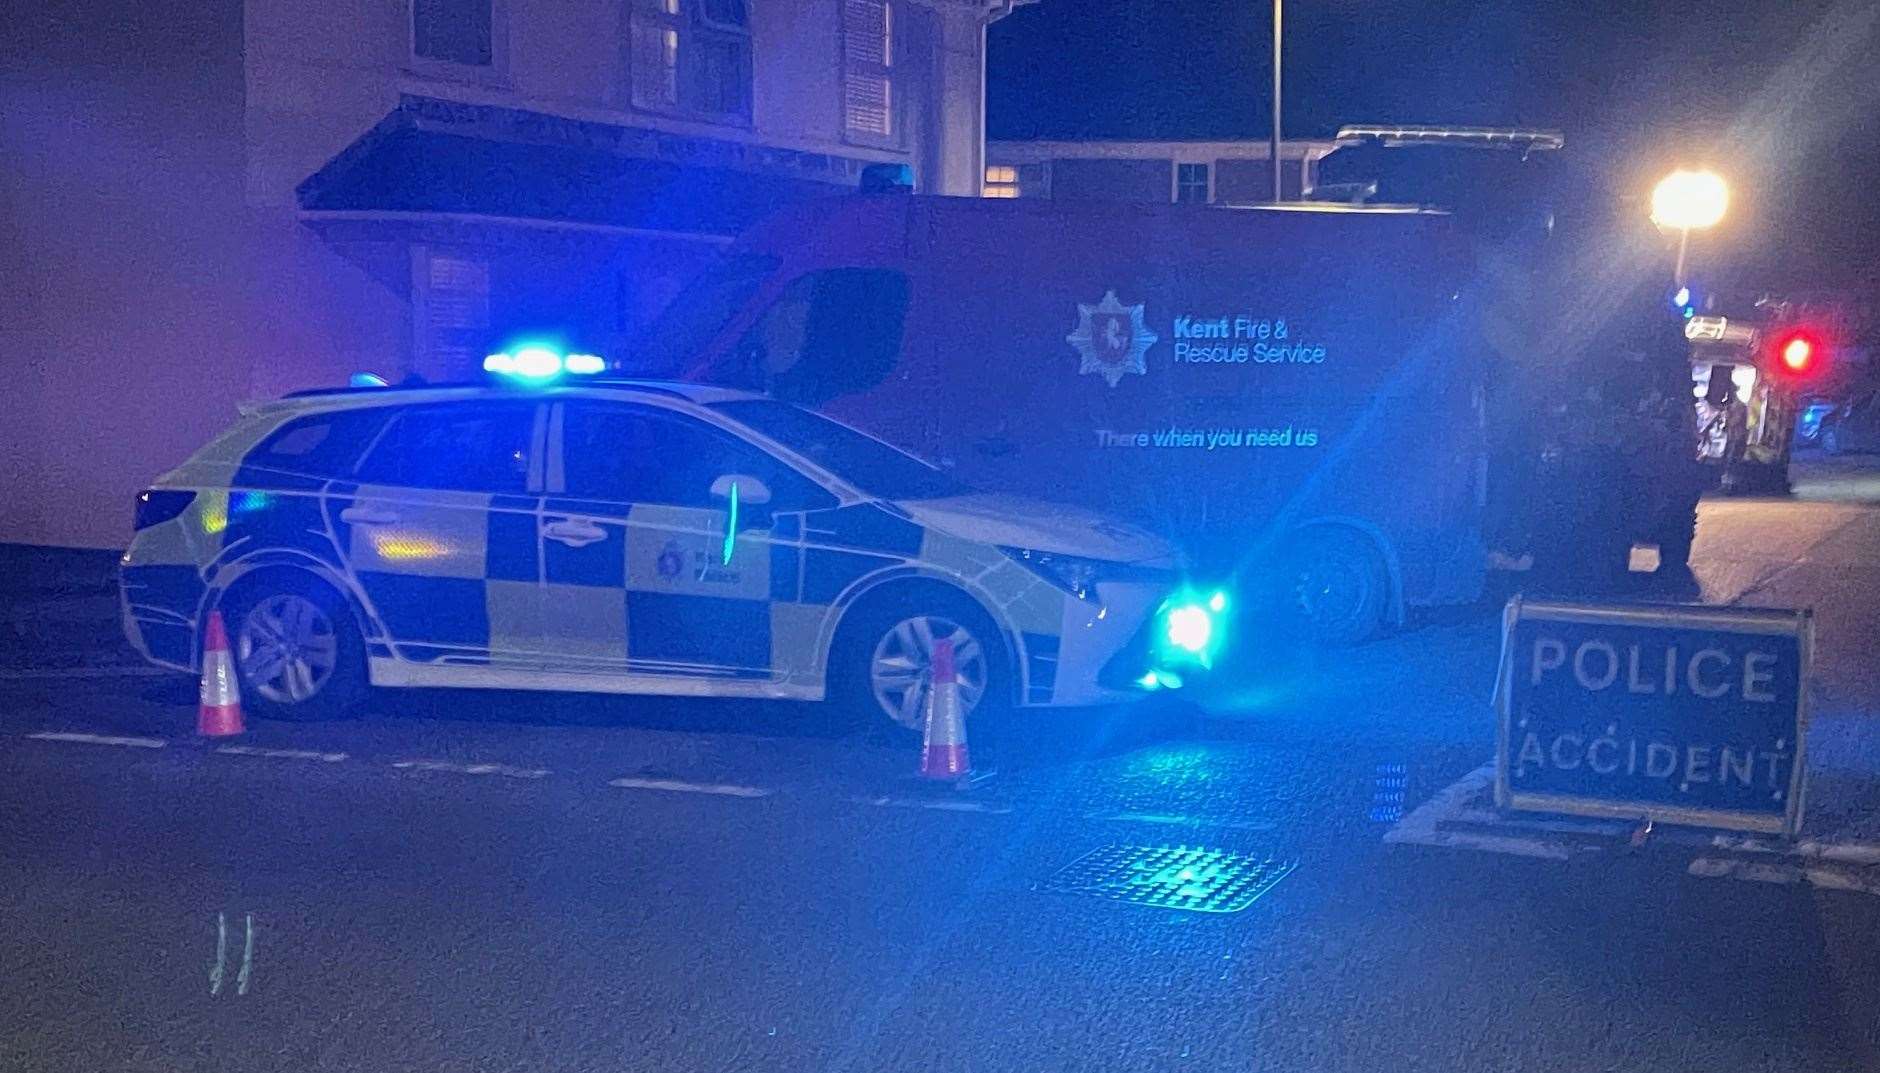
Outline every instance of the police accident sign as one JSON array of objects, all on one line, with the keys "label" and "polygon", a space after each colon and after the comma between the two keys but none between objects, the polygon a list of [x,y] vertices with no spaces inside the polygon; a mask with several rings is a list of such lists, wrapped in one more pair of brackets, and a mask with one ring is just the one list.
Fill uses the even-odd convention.
[{"label": "police accident sign", "polygon": [[1499,808],[1658,821],[1793,835],[1801,822],[1806,696],[1814,627],[1808,612],[1711,607],[1576,604],[1523,600],[1517,596],[1506,608],[1497,696],[1499,723],[1496,799]]}]

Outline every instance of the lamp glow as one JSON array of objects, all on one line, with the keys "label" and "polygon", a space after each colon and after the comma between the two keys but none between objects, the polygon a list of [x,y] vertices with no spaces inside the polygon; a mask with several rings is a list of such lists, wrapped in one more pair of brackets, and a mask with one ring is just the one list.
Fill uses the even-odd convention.
[{"label": "lamp glow", "polygon": [[1712,227],[1720,222],[1728,208],[1729,194],[1727,185],[1721,177],[1711,171],[1679,169],[1658,182],[1651,195],[1651,218],[1658,226],[1687,231]]}]

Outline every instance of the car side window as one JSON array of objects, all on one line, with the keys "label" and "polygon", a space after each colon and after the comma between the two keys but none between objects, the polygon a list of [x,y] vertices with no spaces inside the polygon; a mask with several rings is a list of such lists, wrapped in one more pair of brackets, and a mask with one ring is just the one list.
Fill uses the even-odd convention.
[{"label": "car side window", "polygon": [[711,485],[720,476],[735,474],[759,478],[770,488],[777,509],[802,509],[822,491],[772,456],[742,440],[695,418],[654,408],[621,404],[572,402],[567,404],[563,432],[563,466],[568,496],[612,501],[712,508],[722,503],[711,495]]},{"label": "car side window", "polygon": [[534,422],[533,403],[418,406],[400,411],[360,466],[358,477],[363,482],[423,488],[517,494],[527,491]]},{"label": "car side window", "polygon": [[740,340],[733,361],[740,386],[763,391],[783,400],[809,406],[872,389],[887,379],[899,361],[908,299],[908,277],[894,270],[838,267],[808,274],[792,282]]},{"label": "car side window", "polygon": [[285,473],[314,477],[338,477],[350,474],[368,444],[384,424],[390,411],[382,406],[312,414],[289,421],[267,437],[243,458],[244,465]]}]

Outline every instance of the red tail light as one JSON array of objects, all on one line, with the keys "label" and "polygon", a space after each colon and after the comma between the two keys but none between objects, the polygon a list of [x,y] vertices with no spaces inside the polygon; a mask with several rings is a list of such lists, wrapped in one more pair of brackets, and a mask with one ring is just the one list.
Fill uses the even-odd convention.
[{"label": "red tail light", "polygon": [[1789,328],[1776,333],[1771,339],[1768,351],[1768,367],[1777,374],[1792,379],[1811,378],[1820,371],[1826,357],[1826,348],[1822,335],[1808,328]]}]

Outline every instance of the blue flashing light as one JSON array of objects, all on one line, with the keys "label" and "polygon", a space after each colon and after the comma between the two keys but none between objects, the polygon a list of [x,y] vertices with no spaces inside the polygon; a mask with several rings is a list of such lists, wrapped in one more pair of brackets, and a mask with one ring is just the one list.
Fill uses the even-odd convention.
[{"label": "blue flashing light", "polygon": [[542,379],[555,376],[562,370],[562,358],[555,350],[541,346],[530,346],[517,349],[513,357],[513,375],[533,379]]},{"label": "blue flashing light", "polygon": [[1180,675],[1172,671],[1164,669],[1156,669],[1147,672],[1136,680],[1136,685],[1146,692],[1153,692],[1164,689],[1175,690],[1182,688],[1184,682]]},{"label": "blue flashing light", "polygon": [[1191,591],[1180,592],[1167,599],[1158,611],[1151,666],[1164,677],[1158,684],[1163,688],[1179,688],[1179,682],[1168,681],[1170,668],[1196,666],[1208,670],[1223,646],[1230,597],[1225,590],[1210,590],[1205,595]]},{"label": "blue flashing light", "polygon": [[363,371],[352,373],[349,378],[349,386],[356,388],[388,386],[388,381],[383,377],[375,373]]},{"label": "blue flashing light", "polygon": [[1213,633],[1213,618],[1206,609],[1193,605],[1185,605],[1170,610],[1166,622],[1167,639],[1171,645],[1188,653],[1198,655],[1208,650]]},{"label": "blue flashing light", "polygon": [[483,360],[484,372],[531,381],[547,381],[563,374],[592,375],[606,371],[606,361],[598,355],[586,353],[563,354],[554,347],[541,344],[530,344],[507,351],[492,353]]},{"label": "blue flashing light", "polygon": [[1686,307],[1691,305],[1692,293],[1688,286],[1680,286],[1673,296],[1673,305],[1681,308]]}]

